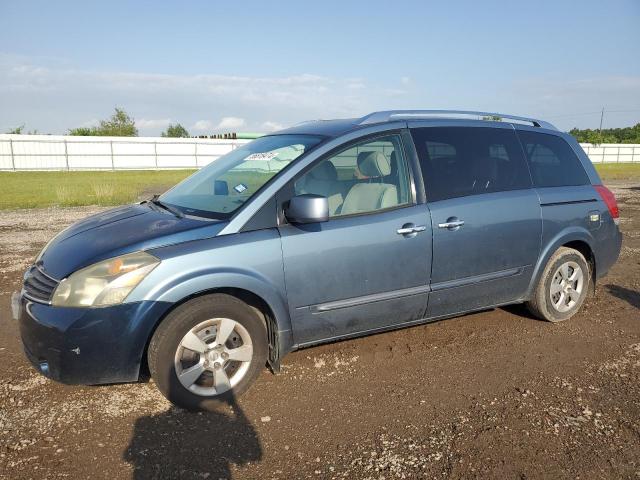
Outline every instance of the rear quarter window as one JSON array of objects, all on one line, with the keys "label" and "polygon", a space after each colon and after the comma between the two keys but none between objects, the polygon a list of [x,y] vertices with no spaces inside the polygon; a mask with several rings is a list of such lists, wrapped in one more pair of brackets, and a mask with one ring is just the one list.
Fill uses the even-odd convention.
[{"label": "rear quarter window", "polygon": [[535,187],[552,187],[585,185],[590,183],[588,176],[578,158],[568,143],[559,136],[527,131],[517,131],[518,136],[522,144],[530,169],[533,182]]}]

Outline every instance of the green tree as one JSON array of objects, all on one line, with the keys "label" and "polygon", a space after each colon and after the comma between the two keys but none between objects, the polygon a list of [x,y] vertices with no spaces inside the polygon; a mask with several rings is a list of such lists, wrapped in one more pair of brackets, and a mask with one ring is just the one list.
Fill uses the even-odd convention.
[{"label": "green tree", "polygon": [[177,138],[187,138],[190,136],[187,130],[180,124],[176,123],[175,125],[171,124],[167,127],[166,131],[162,132],[161,135],[162,137]]},{"label": "green tree", "polygon": [[69,131],[69,135],[80,136],[90,136],[97,135],[96,131],[96,127],[77,127],[79,128],[71,129]]},{"label": "green tree", "polygon": [[38,130],[36,129],[27,131],[23,130],[25,129],[25,124],[23,124],[14,128],[13,128],[6,132],[7,134],[28,135],[35,135],[39,134]]},{"label": "green tree", "polygon": [[600,144],[601,143],[632,143],[636,144],[640,143],[640,123],[638,123],[631,127],[604,129],[600,131],[597,129],[581,129],[573,128],[569,133],[575,137],[579,142],[584,143]]},{"label": "green tree", "polygon": [[69,134],[83,136],[91,135],[96,136],[122,136],[127,137],[138,136],[138,131],[135,125],[134,119],[129,116],[123,109],[116,107],[113,115],[108,120],[101,120],[97,127],[82,127],[69,130]]},{"label": "green tree", "polygon": [[18,135],[22,134],[25,127],[25,124],[21,124],[23,125],[18,126],[7,131],[7,134],[18,134]]},{"label": "green tree", "polygon": [[115,107],[115,113],[107,120],[101,120],[98,130],[102,136],[126,136],[130,137],[134,136],[138,136],[138,131],[135,125],[135,121],[122,109]]}]

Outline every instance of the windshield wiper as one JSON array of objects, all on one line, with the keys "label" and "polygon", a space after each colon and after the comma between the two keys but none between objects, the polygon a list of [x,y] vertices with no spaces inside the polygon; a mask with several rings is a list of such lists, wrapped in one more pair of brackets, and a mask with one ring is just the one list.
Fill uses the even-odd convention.
[{"label": "windshield wiper", "polygon": [[159,200],[159,195],[155,194],[152,198],[147,201],[154,205],[166,210],[174,215],[179,218],[183,218],[184,214],[179,210],[167,204],[166,204]]}]

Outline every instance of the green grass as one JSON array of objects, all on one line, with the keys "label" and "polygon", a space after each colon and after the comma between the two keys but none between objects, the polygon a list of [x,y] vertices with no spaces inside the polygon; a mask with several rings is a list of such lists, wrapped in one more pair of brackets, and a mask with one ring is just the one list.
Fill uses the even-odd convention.
[{"label": "green grass", "polygon": [[162,170],[158,171],[83,171],[61,172],[0,172],[0,209],[26,208],[56,206],[109,205],[118,205],[133,202],[156,193],[161,193],[191,174],[195,170]]},{"label": "green grass", "polygon": [[[163,192],[195,171],[193,170],[162,170],[158,171],[83,171],[61,172],[0,172],[0,209],[28,208],[53,206],[118,205],[133,202]],[[597,164],[596,167],[604,183],[611,180],[640,180],[640,164]],[[230,191],[237,183],[244,182],[249,188],[250,193],[266,180],[253,172],[236,172],[227,179]]]},{"label": "green grass", "polygon": [[610,163],[606,164],[596,164],[595,167],[604,182],[611,180],[640,180],[640,163],[636,163],[632,164],[628,163]]}]

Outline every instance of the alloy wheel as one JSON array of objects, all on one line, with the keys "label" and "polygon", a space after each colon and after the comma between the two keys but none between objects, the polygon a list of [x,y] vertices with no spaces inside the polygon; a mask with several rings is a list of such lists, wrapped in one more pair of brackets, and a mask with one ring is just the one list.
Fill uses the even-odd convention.
[{"label": "alloy wheel", "polygon": [[195,394],[203,396],[219,395],[236,386],[246,374],[250,366],[253,355],[253,345],[249,333],[240,323],[228,318],[214,318],[199,323],[186,333],[180,342],[176,351],[174,361],[175,371],[178,379],[183,386]]},{"label": "alloy wheel", "polygon": [[550,286],[550,297],[553,307],[558,311],[563,313],[572,309],[580,300],[584,286],[584,274],[582,269],[579,264],[573,261],[568,261],[559,266],[553,276]]}]

